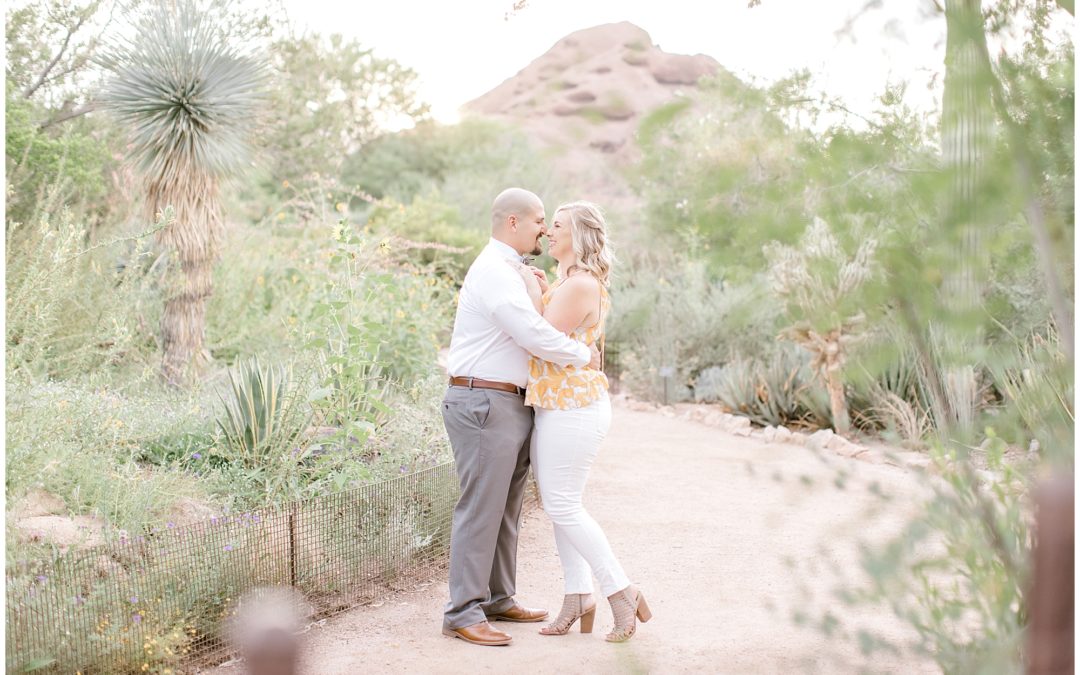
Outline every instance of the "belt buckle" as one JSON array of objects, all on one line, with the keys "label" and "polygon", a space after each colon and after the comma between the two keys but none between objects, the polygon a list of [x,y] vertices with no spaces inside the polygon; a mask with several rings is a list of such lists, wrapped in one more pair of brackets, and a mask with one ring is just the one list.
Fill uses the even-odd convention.
[{"label": "belt buckle", "polygon": [[474,388],[474,384],[473,383],[475,379],[475,377],[470,376],[468,379],[469,383],[467,388],[472,389]]}]

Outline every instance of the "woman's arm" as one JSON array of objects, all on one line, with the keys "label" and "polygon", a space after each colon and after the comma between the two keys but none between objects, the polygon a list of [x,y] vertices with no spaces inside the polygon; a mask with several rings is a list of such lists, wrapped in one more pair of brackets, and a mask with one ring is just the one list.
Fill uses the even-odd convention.
[{"label": "woman's arm", "polygon": [[600,293],[599,284],[591,275],[582,273],[570,277],[556,289],[549,303],[542,313],[545,319],[560,331],[569,334],[582,325],[599,304]]}]

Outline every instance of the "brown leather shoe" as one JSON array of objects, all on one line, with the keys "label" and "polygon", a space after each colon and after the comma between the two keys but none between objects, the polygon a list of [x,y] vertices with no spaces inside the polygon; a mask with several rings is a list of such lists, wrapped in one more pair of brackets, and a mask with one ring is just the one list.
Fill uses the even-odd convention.
[{"label": "brown leather shoe", "polygon": [[487,617],[489,621],[501,621],[525,623],[544,621],[548,616],[548,611],[541,609],[529,609],[515,602],[513,607],[501,613],[488,615]]},{"label": "brown leather shoe", "polygon": [[487,621],[465,627],[453,629],[444,626],[441,632],[445,635],[458,638],[470,643],[485,646],[496,646],[509,645],[512,640],[512,636],[492,627]]}]

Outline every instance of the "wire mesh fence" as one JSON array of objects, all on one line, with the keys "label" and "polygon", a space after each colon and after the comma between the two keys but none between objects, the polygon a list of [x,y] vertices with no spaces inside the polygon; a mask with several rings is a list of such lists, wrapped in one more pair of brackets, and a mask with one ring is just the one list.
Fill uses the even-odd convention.
[{"label": "wire mesh fence", "polygon": [[[447,566],[452,514],[459,489],[453,461],[398,478],[265,511],[231,515],[188,526],[157,528],[143,535],[68,554],[49,562],[7,570],[7,672],[118,673],[170,668],[181,670],[226,659],[231,651],[222,633],[223,621],[236,612],[238,598],[250,588],[289,585],[303,593],[317,619],[375,599],[417,580],[437,575]],[[528,490],[526,500],[535,504],[535,487]]]},{"label": "wire mesh fence", "polygon": [[605,345],[604,356],[604,364],[603,369],[608,379],[610,393],[615,394],[620,393],[621,360],[620,357],[621,346],[617,343],[610,341]]}]

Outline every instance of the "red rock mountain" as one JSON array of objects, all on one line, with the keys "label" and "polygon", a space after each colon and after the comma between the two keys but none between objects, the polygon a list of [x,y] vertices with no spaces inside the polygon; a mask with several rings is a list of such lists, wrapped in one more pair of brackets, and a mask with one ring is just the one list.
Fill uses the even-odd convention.
[{"label": "red rock mountain", "polygon": [[638,158],[634,136],[643,117],[659,106],[684,97],[692,98],[700,78],[717,74],[722,68],[711,56],[669,54],[654,45],[648,33],[634,24],[623,22],[579,30],[561,39],[552,48],[496,88],[465,105],[463,111],[520,125],[539,145],[558,154],[560,170],[569,171],[582,191],[581,197],[606,202],[609,207],[632,208],[634,201],[620,170]]}]

